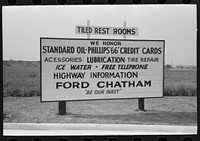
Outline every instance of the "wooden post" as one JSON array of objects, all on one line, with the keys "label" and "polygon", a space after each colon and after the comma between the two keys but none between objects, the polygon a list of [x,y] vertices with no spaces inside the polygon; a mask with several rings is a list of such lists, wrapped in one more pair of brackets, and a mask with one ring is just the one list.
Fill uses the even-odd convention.
[{"label": "wooden post", "polygon": [[138,111],[145,111],[144,104],[144,98],[139,98],[138,101]]},{"label": "wooden post", "polygon": [[[144,104],[144,98],[139,98],[138,101],[138,111],[145,111]],[[126,28],[126,21],[123,22],[123,27]],[[126,39],[126,35],[124,35],[123,38]]]},{"label": "wooden post", "polygon": [[[138,101],[138,111],[145,111],[144,104],[144,98],[139,98]],[[123,27],[126,28],[126,21],[123,22]],[[126,35],[123,35],[123,38],[126,39]]]},{"label": "wooden post", "polygon": [[61,115],[66,115],[66,101],[59,101],[59,106],[58,110],[59,108],[58,114]]},{"label": "wooden post", "polygon": [[[90,26],[90,20],[87,20],[87,26]],[[90,34],[88,32],[87,37],[89,40],[90,38]]]},{"label": "wooden post", "polygon": [[[123,22],[123,27],[126,28],[126,21]],[[126,39],[126,35],[124,33],[123,38]]]},{"label": "wooden post", "polygon": [[[58,107],[59,105],[58,110],[58,114],[61,115],[66,115],[66,101],[59,101],[59,103]],[[87,20],[87,26],[90,26],[90,20]],[[90,34],[87,34],[87,38],[89,39],[90,38]]]}]

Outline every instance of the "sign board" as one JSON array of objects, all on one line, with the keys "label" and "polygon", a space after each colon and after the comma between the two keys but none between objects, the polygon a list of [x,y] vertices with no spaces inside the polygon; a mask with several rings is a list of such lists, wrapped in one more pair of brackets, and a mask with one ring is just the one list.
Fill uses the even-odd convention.
[{"label": "sign board", "polygon": [[159,97],[163,97],[163,88],[164,54],[164,40],[130,40],[108,39],[76,39],[54,38],[40,38],[41,68],[41,101],[61,101],[74,100],[109,99],[136,98]]},{"label": "sign board", "polygon": [[75,30],[76,34],[84,34],[99,35],[121,35],[134,36],[138,36],[138,28],[128,27],[114,27],[98,26],[86,26],[76,25]]}]

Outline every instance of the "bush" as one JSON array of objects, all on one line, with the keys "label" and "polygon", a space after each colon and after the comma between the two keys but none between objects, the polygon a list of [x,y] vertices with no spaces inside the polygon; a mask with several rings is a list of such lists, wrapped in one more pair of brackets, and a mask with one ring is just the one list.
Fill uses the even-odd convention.
[{"label": "bush", "polygon": [[176,84],[172,84],[164,87],[164,96],[196,96],[197,94],[197,89],[195,85],[193,84],[187,83],[189,84],[185,83],[174,83]]},{"label": "bush", "polygon": [[173,92],[172,88],[168,87],[164,87],[164,96],[172,96]]},{"label": "bush", "polygon": [[18,87],[14,86],[10,86],[8,87],[3,87],[3,96],[5,97],[9,96],[14,97],[27,97],[40,96],[40,90],[36,90],[39,88],[32,86],[24,86]]},{"label": "bush", "polygon": [[8,66],[8,67],[12,65],[7,61],[3,61],[3,65]]},{"label": "bush", "polygon": [[21,96],[20,91],[20,89],[15,89],[9,92],[9,96],[13,97],[20,96]]},{"label": "bush", "polygon": [[171,68],[173,67],[169,64],[167,64],[166,63],[165,68]]},{"label": "bush", "polygon": [[30,92],[29,90],[29,95],[30,97],[35,96],[39,96],[39,94],[40,96],[39,91],[35,90],[31,90]]}]

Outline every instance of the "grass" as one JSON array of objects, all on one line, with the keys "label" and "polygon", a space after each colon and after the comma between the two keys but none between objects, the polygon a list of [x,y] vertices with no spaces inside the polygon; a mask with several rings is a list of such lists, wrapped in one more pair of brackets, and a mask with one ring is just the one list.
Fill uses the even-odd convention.
[{"label": "grass", "polygon": [[166,70],[165,71],[164,91],[164,95],[167,96],[196,96],[197,94],[197,73],[196,69],[168,69]]},{"label": "grass", "polygon": [[[39,61],[3,61],[3,95],[6,96],[29,97],[36,96],[40,96],[40,65]],[[197,73],[196,69],[176,69],[168,68],[166,69],[165,70],[164,91],[164,96],[196,96],[197,94],[197,80],[196,82]]]},{"label": "grass", "polygon": [[197,106],[196,97],[167,97],[161,98],[145,99],[145,106],[146,112],[137,112],[137,99],[121,100],[111,100],[89,101],[76,101],[66,102],[67,108],[67,115],[58,115],[58,103],[56,102],[41,103],[39,97],[4,97],[4,122],[23,123],[23,122],[30,123],[89,123],[112,124],[144,124],[171,125],[197,125]]},{"label": "grass", "polygon": [[25,97],[30,96],[39,96],[40,94],[40,67],[39,62],[35,61],[36,62],[30,61],[4,61],[3,66],[3,95],[6,96],[21,96]]}]

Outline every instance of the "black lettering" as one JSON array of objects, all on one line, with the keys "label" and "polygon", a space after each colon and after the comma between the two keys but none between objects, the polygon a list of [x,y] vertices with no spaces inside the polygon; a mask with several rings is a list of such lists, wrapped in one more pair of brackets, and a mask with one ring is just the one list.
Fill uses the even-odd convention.
[{"label": "black lettering", "polygon": [[77,27],[78,29],[78,33],[81,33],[81,27]]},{"label": "black lettering", "polygon": [[56,82],[56,89],[59,89],[57,88],[62,87],[62,82]]},{"label": "black lettering", "polygon": [[95,41],[90,41],[91,45],[95,45]]},{"label": "black lettering", "polygon": [[144,81],[144,86],[146,87],[147,86],[151,87],[151,81],[150,80],[148,81]]},{"label": "black lettering", "polygon": [[134,28],[130,31],[132,31],[132,35],[136,34],[136,32]]},{"label": "black lettering", "polygon": [[79,82],[74,82],[73,84],[73,88],[79,88]]},{"label": "black lettering", "polygon": [[46,46],[43,46],[43,53],[46,53],[47,51]]},{"label": "black lettering", "polygon": [[[105,87],[104,83],[106,83],[104,81],[100,81],[97,83],[97,87],[100,88],[104,88]],[[101,84],[102,84],[102,85],[101,86]]]},{"label": "black lettering", "polygon": [[82,82],[81,84],[81,88],[88,88],[89,87],[89,83],[87,82]]},{"label": "black lettering", "polygon": [[[69,82],[65,82],[63,85],[64,88],[66,89],[71,88],[71,83]],[[68,83],[68,87],[67,85]]]}]

